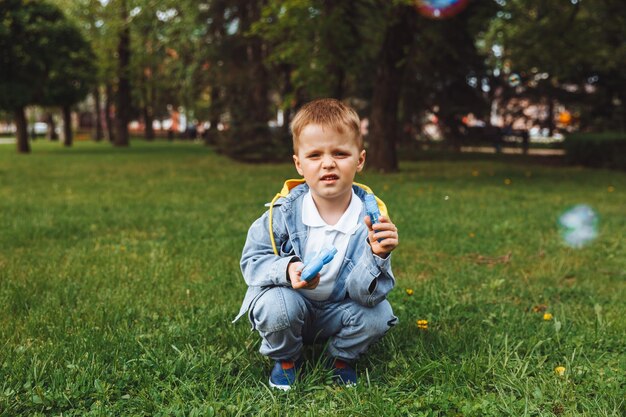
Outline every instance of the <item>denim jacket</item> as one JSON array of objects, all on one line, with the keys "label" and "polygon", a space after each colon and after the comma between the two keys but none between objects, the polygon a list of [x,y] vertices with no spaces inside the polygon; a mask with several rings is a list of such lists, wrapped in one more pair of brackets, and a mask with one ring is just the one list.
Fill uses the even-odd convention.
[{"label": "denim jacket", "polygon": [[[277,286],[292,287],[287,278],[287,269],[290,262],[300,261],[307,241],[307,228],[302,221],[302,208],[303,198],[310,188],[304,183],[293,188],[286,197],[279,198],[274,204],[272,225],[276,245],[279,255],[274,253],[269,232],[269,210],[265,213],[250,226],[244,247],[240,264],[244,279],[249,287],[234,323],[251,308],[258,297],[270,288]],[[339,270],[332,293],[327,301],[332,302],[341,300],[348,297],[365,306],[371,307],[384,300],[396,282],[391,269],[391,253],[384,259],[374,254],[367,240],[368,230],[363,220],[359,226],[350,239],[344,260]],[[367,191],[353,184],[353,191],[363,201]],[[366,217],[365,208],[363,203],[361,218]]]}]

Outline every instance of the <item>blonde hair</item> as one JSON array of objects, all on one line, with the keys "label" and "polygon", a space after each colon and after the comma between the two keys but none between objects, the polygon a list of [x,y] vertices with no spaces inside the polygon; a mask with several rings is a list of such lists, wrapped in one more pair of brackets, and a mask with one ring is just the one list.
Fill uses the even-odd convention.
[{"label": "blonde hair", "polygon": [[324,128],[330,128],[335,130],[341,134],[347,133],[352,134],[359,150],[363,150],[363,139],[361,134],[359,117],[355,110],[338,100],[330,98],[325,98],[312,101],[304,105],[296,114],[291,124],[291,128],[294,152],[297,153],[298,145],[298,140],[302,131],[307,125],[314,124],[318,125]]}]

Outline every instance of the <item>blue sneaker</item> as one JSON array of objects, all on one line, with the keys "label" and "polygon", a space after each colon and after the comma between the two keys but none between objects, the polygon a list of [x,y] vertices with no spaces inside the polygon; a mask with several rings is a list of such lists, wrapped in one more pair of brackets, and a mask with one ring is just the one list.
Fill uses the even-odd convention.
[{"label": "blue sneaker", "polygon": [[348,363],[344,361],[339,359],[335,359],[333,363],[333,379],[338,385],[355,386],[357,383],[357,375],[355,369]]},{"label": "blue sneaker", "polygon": [[292,361],[280,360],[275,363],[270,375],[269,382],[270,387],[280,389],[285,391],[289,390],[296,380],[298,371],[300,367],[300,363]]}]

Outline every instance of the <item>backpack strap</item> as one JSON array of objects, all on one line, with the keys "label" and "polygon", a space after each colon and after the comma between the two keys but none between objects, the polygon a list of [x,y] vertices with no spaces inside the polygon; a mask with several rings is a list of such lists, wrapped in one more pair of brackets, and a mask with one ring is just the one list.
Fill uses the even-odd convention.
[{"label": "backpack strap", "polygon": [[272,246],[274,253],[278,256],[279,254],[276,245],[273,230],[273,212],[274,204],[282,195],[281,193],[277,193],[272,200],[270,204],[269,211],[269,232]]},{"label": "backpack strap", "polygon": [[[273,229],[273,210],[275,202],[280,198],[287,196],[292,188],[305,182],[305,179],[291,179],[286,181],[281,191],[275,195],[270,203],[269,210],[269,231],[272,247],[274,254],[278,256],[279,254],[276,244]],[[383,201],[376,197],[375,197],[381,212],[384,216],[388,216],[387,208]],[[354,182],[353,184],[366,191],[366,192],[373,193],[371,189],[366,185]]]}]

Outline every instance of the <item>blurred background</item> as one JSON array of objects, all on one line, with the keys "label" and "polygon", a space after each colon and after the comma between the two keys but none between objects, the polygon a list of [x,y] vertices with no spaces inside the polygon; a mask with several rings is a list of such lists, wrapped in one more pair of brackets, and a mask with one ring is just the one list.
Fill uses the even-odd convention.
[{"label": "blurred background", "polygon": [[626,112],[624,105],[626,90],[626,3],[621,0],[416,0],[1,0],[0,5],[0,143],[15,144],[19,153],[29,153],[31,140],[57,140],[69,147],[76,140],[110,141],[113,146],[128,146],[131,139],[200,141],[233,158],[248,161],[288,160],[292,150],[288,123],[301,105],[317,97],[334,97],[349,103],[359,112],[368,149],[368,167],[387,172],[398,170],[398,152],[418,152],[428,149],[467,151],[567,154],[572,163],[624,168]]}]

